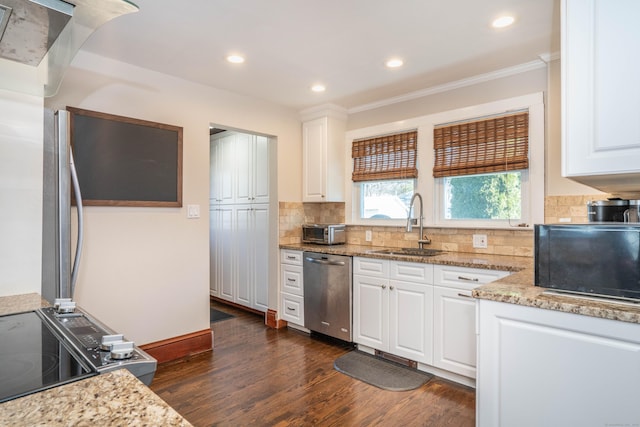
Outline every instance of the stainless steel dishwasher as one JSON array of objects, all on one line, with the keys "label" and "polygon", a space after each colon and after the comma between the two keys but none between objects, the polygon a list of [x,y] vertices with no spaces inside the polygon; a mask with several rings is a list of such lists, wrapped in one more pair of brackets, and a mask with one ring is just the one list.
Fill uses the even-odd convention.
[{"label": "stainless steel dishwasher", "polygon": [[311,252],[303,252],[304,307],[305,327],[310,330],[343,340],[348,342],[352,342],[352,258],[348,256],[331,255]]}]

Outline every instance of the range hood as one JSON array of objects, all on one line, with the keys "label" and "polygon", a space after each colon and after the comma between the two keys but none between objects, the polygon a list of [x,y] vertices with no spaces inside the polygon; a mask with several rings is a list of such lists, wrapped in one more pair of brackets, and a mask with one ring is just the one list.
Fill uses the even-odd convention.
[{"label": "range hood", "polygon": [[138,10],[137,6],[125,0],[0,0],[0,76],[0,88],[40,96],[50,96],[55,95],[66,69],[79,49],[92,33],[109,20]]}]

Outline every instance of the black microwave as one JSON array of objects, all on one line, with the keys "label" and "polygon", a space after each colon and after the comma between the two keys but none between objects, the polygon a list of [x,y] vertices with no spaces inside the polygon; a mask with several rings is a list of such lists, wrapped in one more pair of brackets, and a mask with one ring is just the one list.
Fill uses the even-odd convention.
[{"label": "black microwave", "polygon": [[590,223],[586,224],[554,224],[534,226],[534,243],[535,285],[556,290],[572,293],[627,299],[635,301],[640,300],[640,225],[627,223]]}]

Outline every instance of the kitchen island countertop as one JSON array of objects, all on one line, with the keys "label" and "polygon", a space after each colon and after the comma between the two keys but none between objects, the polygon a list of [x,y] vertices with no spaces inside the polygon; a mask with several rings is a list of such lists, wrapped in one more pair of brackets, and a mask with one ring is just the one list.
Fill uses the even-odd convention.
[{"label": "kitchen island countertop", "polygon": [[640,303],[629,303],[603,298],[552,294],[549,289],[540,287],[534,285],[534,269],[533,258],[529,257],[456,252],[444,252],[436,256],[422,257],[397,256],[373,253],[371,252],[384,248],[361,245],[340,245],[328,246],[308,244],[281,244],[280,249],[287,249],[355,256],[434,264],[508,271],[513,273],[506,277],[474,289],[472,295],[476,298],[552,310],[632,323],[640,323]]},{"label": "kitchen island countertop", "polygon": [[121,369],[19,398],[0,404],[0,423],[15,427],[24,426],[154,426],[192,426],[186,420],[126,369]]}]

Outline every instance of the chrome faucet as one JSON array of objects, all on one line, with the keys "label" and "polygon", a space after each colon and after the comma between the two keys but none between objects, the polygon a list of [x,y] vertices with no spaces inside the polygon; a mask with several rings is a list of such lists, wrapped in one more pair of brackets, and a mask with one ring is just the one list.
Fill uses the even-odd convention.
[{"label": "chrome faucet", "polygon": [[431,242],[424,233],[423,220],[423,200],[421,195],[416,192],[412,197],[409,206],[406,231],[411,233],[412,229],[412,221],[411,214],[413,205],[416,198],[418,198],[420,203],[419,218],[418,217],[419,229],[419,235],[418,244],[420,249],[423,249],[425,244],[430,244]]}]

